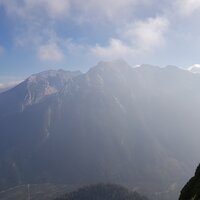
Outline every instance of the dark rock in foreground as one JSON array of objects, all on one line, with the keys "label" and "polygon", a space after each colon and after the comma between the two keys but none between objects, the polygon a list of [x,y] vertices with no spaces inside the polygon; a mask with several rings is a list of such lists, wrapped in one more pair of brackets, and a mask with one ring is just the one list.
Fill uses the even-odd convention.
[{"label": "dark rock in foreground", "polygon": [[181,192],[181,194],[179,200],[200,200],[200,165],[199,165],[195,173],[195,174],[184,187]]}]

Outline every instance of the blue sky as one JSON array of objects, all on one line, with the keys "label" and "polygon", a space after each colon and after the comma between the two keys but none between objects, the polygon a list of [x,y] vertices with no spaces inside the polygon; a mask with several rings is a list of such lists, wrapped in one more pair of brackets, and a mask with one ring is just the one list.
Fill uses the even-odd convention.
[{"label": "blue sky", "polygon": [[200,0],[96,0],[0,0],[0,84],[10,82],[21,80],[31,74],[45,70],[62,68],[68,70],[74,70],[79,69],[83,71],[94,65],[100,60],[125,59],[129,64],[134,65],[146,63],[160,66],[171,65],[176,65],[184,68],[200,62]]}]

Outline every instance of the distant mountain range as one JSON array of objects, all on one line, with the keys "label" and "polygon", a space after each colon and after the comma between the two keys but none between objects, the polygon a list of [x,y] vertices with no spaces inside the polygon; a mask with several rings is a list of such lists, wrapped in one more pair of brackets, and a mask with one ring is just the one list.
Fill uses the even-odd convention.
[{"label": "distant mountain range", "polygon": [[86,73],[65,71],[61,70],[55,71],[48,71],[33,75],[12,89],[0,94],[0,190],[17,185],[41,183],[70,184],[88,184],[100,182],[110,182],[119,183],[135,189],[156,195],[157,199],[177,199],[179,190],[188,178],[200,159],[200,147],[199,143],[200,135],[200,74],[194,73],[172,66],[161,68],[155,66],[145,65],[134,68],[123,61],[115,61],[111,62],[101,62]]}]

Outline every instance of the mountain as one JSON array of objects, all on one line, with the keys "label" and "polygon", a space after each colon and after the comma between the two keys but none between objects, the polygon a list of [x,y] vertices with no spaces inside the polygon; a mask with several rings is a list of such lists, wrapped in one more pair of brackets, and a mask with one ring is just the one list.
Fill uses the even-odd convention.
[{"label": "mountain", "polygon": [[18,185],[47,183],[80,185],[101,182],[112,182],[121,184],[156,196],[157,199],[177,199],[179,189],[191,175],[192,170],[199,160],[200,104],[200,95],[199,91],[200,83],[200,75],[172,66],[161,68],[155,66],[145,65],[134,68],[130,66],[125,62],[121,60],[110,62],[101,62],[87,72],[82,74],[78,72],[52,71],[43,72],[32,76],[14,88],[0,95],[0,190]]},{"label": "mountain", "polygon": [[200,165],[199,165],[195,173],[195,174],[183,188],[181,192],[181,194],[179,198],[179,200],[199,200],[200,198]]},{"label": "mountain", "polygon": [[64,197],[58,198],[55,200],[83,200],[87,199],[94,200],[147,200],[147,198],[142,196],[135,192],[130,191],[124,187],[112,184],[97,184],[95,185],[88,186],[78,189],[77,191],[71,192],[65,195]]},{"label": "mountain", "polygon": [[[35,104],[37,104],[41,102],[46,98],[53,95],[58,93],[61,89],[67,85],[67,84],[72,78],[81,74],[79,71],[73,72],[69,72],[62,70],[51,70],[43,72],[42,72],[38,74],[34,74],[24,81],[12,89],[0,95],[0,115],[17,112],[22,112],[25,108]],[[9,105],[6,108],[5,105]]]}]

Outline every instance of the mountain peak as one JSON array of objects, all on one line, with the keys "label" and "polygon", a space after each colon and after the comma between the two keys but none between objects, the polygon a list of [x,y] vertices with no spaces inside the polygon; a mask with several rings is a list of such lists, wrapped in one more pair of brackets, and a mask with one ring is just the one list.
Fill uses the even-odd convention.
[{"label": "mountain peak", "polygon": [[[10,102],[10,108],[12,107],[11,105],[21,111],[24,111],[27,107],[41,102],[48,97],[57,93],[62,90],[64,86],[68,83],[68,81],[77,76],[81,74],[82,73],[78,71],[72,72],[74,71],[56,70],[49,70],[34,74],[29,77],[24,81],[12,89],[7,91],[6,93],[2,94],[6,100],[9,96]],[[19,94],[16,98],[16,94]]]},{"label": "mountain peak", "polygon": [[120,72],[132,69],[132,67],[128,64],[127,63],[127,62],[122,59],[116,59],[118,60],[108,61],[100,61],[96,66],[92,67],[89,71],[89,73],[94,73],[92,72],[98,73],[114,71],[118,71]]},{"label": "mountain peak", "polygon": [[116,68],[114,69],[119,68],[117,69],[122,68],[128,67],[129,69],[130,67],[130,66],[125,60],[121,59],[116,59],[118,60],[106,61],[101,61],[94,67],[101,68],[106,68],[104,67],[109,68]]},{"label": "mountain peak", "polygon": [[174,65],[168,65],[164,68],[171,69],[180,69],[180,68]]},{"label": "mountain peak", "polygon": [[63,77],[68,76],[72,74],[74,74],[78,75],[82,73],[79,71],[68,71],[61,69],[57,70],[49,70],[43,71],[39,73],[33,74],[28,78],[26,79],[30,82],[35,80],[35,79],[39,80],[37,79],[46,79],[58,76]]},{"label": "mountain peak", "polygon": [[97,65],[97,66],[100,65],[112,66],[116,66],[117,64],[117,66],[122,65],[128,65],[126,61],[123,59],[114,59],[116,60],[106,61],[100,61]]},{"label": "mountain peak", "polygon": [[81,74],[81,72],[77,71],[73,72],[71,71],[67,71],[60,69],[58,70],[52,70],[44,71],[40,73],[31,75],[26,81],[26,87],[28,91],[28,95],[26,95],[26,101],[28,105],[29,105],[40,102],[44,97],[54,94],[59,92],[70,79]]}]

